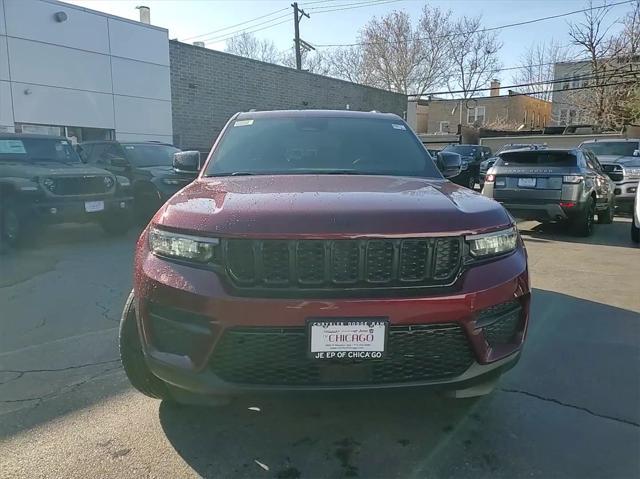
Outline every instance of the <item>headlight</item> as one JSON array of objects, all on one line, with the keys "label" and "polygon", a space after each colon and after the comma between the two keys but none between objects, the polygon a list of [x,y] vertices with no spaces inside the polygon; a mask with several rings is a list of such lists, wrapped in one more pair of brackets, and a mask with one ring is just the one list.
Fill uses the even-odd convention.
[{"label": "headlight", "polygon": [[169,232],[161,230],[155,228],[151,228],[148,238],[150,250],[157,255],[170,257],[203,263],[212,262],[215,258],[219,240],[216,238],[199,237]]},{"label": "headlight", "polygon": [[55,189],[55,183],[53,179],[51,178],[44,178],[42,182],[42,183],[49,191],[53,192]]},{"label": "headlight", "polygon": [[467,170],[469,165],[469,162],[466,160],[462,160],[461,165],[461,170]]},{"label": "headlight", "polygon": [[518,234],[516,227],[512,227],[507,229],[485,234],[469,236],[465,238],[469,245],[470,249],[470,253],[473,257],[478,258],[486,257],[505,253],[516,249]]},{"label": "headlight", "polygon": [[121,187],[126,187],[130,186],[130,181],[127,177],[121,176],[116,176],[116,180]]},{"label": "headlight", "polygon": [[109,176],[105,176],[103,179],[103,181],[104,185],[107,190],[112,188],[114,184],[114,180],[113,178]]},{"label": "headlight", "polygon": [[623,168],[624,174],[626,176],[632,179],[640,178],[640,168],[638,167],[635,167],[631,168]]}]

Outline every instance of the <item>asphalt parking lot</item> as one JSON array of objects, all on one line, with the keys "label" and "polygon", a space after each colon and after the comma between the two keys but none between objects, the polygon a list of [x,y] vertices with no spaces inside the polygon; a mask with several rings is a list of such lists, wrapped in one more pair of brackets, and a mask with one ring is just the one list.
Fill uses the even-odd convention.
[{"label": "asphalt parking lot", "polygon": [[629,219],[617,218],[613,225],[599,226],[591,239],[571,238],[557,228],[542,228],[532,221],[520,224],[528,248],[534,292],[529,336],[521,362],[503,378],[493,395],[479,400],[452,400],[418,391],[247,397],[221,408],[173,406],[144,397],[131,389],[118,362],[117,329],[121,308],[131,286],[131,264],[136,232],[116,240],[105,238],[99,228],[72,225],[50,229],[38,247],[0,258],[0,477],[270,477],[294,479],[300,477],[471,477],[581,477],[631,478],[640,476],[640,249],[629,241]]}]

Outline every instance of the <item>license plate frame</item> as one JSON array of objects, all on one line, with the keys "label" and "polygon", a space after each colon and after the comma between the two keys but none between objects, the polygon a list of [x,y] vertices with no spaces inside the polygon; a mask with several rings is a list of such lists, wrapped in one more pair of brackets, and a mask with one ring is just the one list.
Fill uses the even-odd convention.
[{"label": "license plate frame", "polygon": [[535,188],[537,184],[537,179],[535,178],[518,178],[518,187],[523,188]]},{"label": "license plate frame", "polygon": [[105,207],[105,203],[102,199],[97,201],[85,201],[84,206],[85,212],[88,213],[92,213],[97,212],[104,211]]},{"label": "license plate frame", "polygon": [[[389,320],[385,317],[368,317],[364,318],[308,318],[307,323],[307,355],[312,359],[321,361],[331,360],[346,361],[383,359],[387,351],[387,342],[389,331]],[[329,334],[366,334],[373,334],[372,340],[367,339],[359,344],[353,341],[340,341],[333,345],[327,345]]]}]

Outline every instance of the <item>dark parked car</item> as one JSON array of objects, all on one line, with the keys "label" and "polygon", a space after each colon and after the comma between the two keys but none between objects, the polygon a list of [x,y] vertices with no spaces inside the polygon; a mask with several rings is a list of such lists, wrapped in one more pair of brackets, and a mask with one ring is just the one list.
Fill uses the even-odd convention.
[{"label": "dark parked car", "polygon": [[463,173],[465,181],[464,185],[471,189],[473,189],[480,180],[480,164],[486,159],[492,156],[491,148],[479,145],[463,144],[453,144],[445,147],[443,151],[455,152],[461,155],[463,163]]},{"label": "dark parked car", "polygon": [[129,227],[131,199],[128,178],[117,177],[105,170],[84,165],[68,140],[62,137],[39,135],[0,133],[0,250],[5,250],[23,240],[33,239],[42,225],[49,223],[78,222],[98,222],[108,234],[120,234],[126,232]]},{"label": "dark parked car", "polygon": [[[221,133],[197,179],[169,200],[156,214],[138,240],[134,268],[134,289],[125,306],[120,329],[121,358],[132,385],[151,397],[184,400],[187,393],[220,397],[256,390],[317,390],[428,386],[452,388],[457,396],[486,394],[499,375],[517,363],[527,330],[530,296],[526,251],[511,216],[496,202],[444,179],[410,127],[398,115],[347,111],[277,111],[235,114]],[[184,152],[182,160],[197,164],[198,153]]]},{"label": "dark parked car", "polygon": [[479,182],[481,190],[484,186],[484,180],[487,172],[495,163],[498,157],[501,152],[510,150],[531,149],[542,149],[546,148],[546,145],[536,144],[506,144],[497,151],[495,155],[481,162],[479,170]]},{"label": "dark parked car", "polygon": [[197,174],[190,171],[178,171],[173,166],[174,153],[181,151],[173,145],[154,142],[133,142],[97,141],[81,143],[80,148],[81,156],[85,162],[104,168],[116,174],[125,176],[131,181],[134,197],[134,207],[136,216],[141,222],[146,223],[166,200],[193,180]]},{"label": "dark parked car", "polygon": [[594,217],[597,213],[599,223],[612,223],[615,206],[612,180],[605,174],[592,151],[577,149],[548,149],[546,150],[518,150],[501,152],[493,167],[487,172],[483,194],[500,202],[516,217],[524,219],[535,219],[543,222],[566,221],[571,225],[575,233],[585,237],[592,233]]}]

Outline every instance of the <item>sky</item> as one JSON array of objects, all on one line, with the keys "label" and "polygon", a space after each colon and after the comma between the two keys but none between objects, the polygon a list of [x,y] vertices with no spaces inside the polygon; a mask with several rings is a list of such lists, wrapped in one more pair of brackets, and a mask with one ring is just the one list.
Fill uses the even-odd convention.
[{"label": "sky", "polygon": [[[244,29],[254,30],[257,37],[272,40],[280,50],[291,49],[293,42],[293,15],[290,0],[66,0],[67,2],[138,21],[139,14],[135,7],[142,4],[151,8],[151,23],[169,29],[169,38],[187,41],[207,40],[207,47],[224,51],[224,36],[231,36]],[[406,10],[416,22],[426,0],[378,0],[378,5],[356,5],[367,0],[298,0],[299,6],[308,12],[312,18],[303,18],[300,26],[302,39],[314,45],[354,43],[359,30],[372,16],[381,16],[394,10]],[[586,0],[428,0],[430,5],[452,10],[454,16],[482,14],[485,27],[492,27],[575,11],[586,7]],[[503,43],[500,55],[503,67],[519,66],[523,54],[531,44],[553,39],[563,44],[570,45],[567,21],[581,19],[581,14],[500,30],[499,37]],[[630,9],[630,5],[614,6],[610,14],[611,19],[622,15]],[[507,86],[513,72],[500,72],[502,84]],[[249,23],[232,28],[228,27],[277,11],[281,11]],[[604,0],[593,0],[594,5],[601,5]],[[215,31],[219,31],[207,36],[193,37]],[[331,12],[321,12],[332,8],[341,9]]]}]

